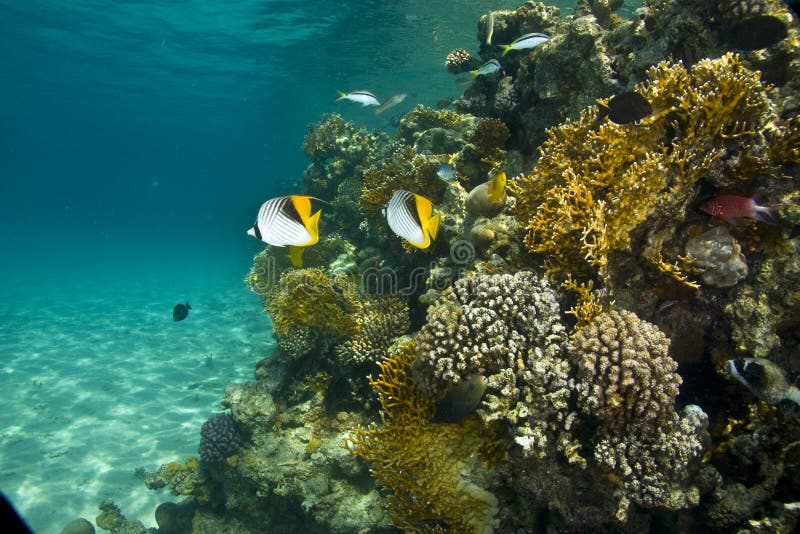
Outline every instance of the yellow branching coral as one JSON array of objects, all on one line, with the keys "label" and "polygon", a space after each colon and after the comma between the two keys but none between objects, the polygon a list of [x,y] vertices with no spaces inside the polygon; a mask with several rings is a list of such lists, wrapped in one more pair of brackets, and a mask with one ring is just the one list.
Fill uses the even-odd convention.
[{"label": "yellow branching coral", "polygon": [[279,336],[287,336],[293,328],[308,327],[332,336],[344,336],[353,334],[357,327],[353,314],[359,307],[354,285],[345,275],[329,278],[320,268],[285,271],[281,277],[278,287],[268,303],[269,312],[272,316],[274,332]]},{"label": "yellow branching coral", "polygon": [[395,526],[413,532],[445,527],[454,532],[475,533],[490,533],[496,525],[497,500],[492,494],[466,478],[466,473],[483,469],[476,460],[477,453],[492,450],[487,444],[486,430],[477,417],[472,416],[458,424],[434,424],[430,422],[435,405],[412,381],[408,367],[415,357],[416,347],[413,342],[400,348],[398,352],[380,364],[381,372],[377,379],[370,379],[370,383],[379,396],[382,412],[382,424],[355,430],[345,442],[345,448],[368,463],[377,482],[389,490],[389,504]]},{"label": "yellow branching coral", "polygon": [[546,255],[549,270],[602,278],[610,253],[629,249],[634,229],[656,232],[666,227],[673,228],[682,220],[700,178],[715,172],[721,181],[746,180],[775,167],[768,153],[763,133],[776,117],[758,74],[745,68],[737,55],[728,54],[719,59],[701,61],[689,71],[680,63],[663,62],[648,70],[649,81],[637,87],[637,91],[648,99],[656,111],[640,124],[618,125],[607,120],[598,120],[597,107],[584,110],[577,121],[568,122],[548,130],[548,138],[540,149],[541,156],[531,173],[518,177],[508,188],[517,199],[515,213],[520,225],[526,228],[525,244],[530,252]]}]

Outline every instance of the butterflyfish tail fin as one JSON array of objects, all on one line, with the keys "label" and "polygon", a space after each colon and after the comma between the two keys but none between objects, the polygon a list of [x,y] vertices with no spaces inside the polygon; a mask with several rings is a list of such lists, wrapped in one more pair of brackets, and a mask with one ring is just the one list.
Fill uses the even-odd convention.
[{"label": "butterflyfish tail fin", "polygon": [[307,230],[312,235],[312,240],[306,245],[312,245],[318,242],[319,236],[318,226],[319,220],[321,214],[321,210],[319,210],[309,217],[305,225]]},{"label": "butterflyfish tail fin", "polygon": [[431,239],[435,239],[437,235],[440,219],[440,214],[436,214],[429,219],[428,226],[428,234],[430,235]]}]

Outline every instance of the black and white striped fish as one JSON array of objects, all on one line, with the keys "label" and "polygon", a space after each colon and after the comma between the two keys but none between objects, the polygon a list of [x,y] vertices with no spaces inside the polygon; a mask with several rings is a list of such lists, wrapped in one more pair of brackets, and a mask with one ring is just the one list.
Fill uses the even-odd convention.
[{"label": "black and white striped fish", "polygon": [[260,207],[255,223],[246,233],[263,242],[273,246],[309,246],[315,244],[318,240],[318,223],[321,211],[311,214],[311,205],[310,200],[314,197],[295,195],[274,198],[266,201]]},{"label": "black and white striped fish", "polygon": [[415,247],[423,249],[428,247],[436,236],[438,229],[440,214],[432,215],[433,206],[429,200],[421,196],[405,190],[397,190],[393,195],[384,211],[389,226],[395,234],[404,239]]}]

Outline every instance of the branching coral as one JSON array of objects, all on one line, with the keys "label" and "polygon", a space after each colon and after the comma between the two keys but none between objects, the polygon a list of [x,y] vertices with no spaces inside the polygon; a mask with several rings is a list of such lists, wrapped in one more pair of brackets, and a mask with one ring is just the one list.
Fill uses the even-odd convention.
[{"label": "branching coral", "polygon": [[[678,509],[696,505],[700,499],[698,489],[689,485],[690,473],[687,467],[699,459],[703,450],[703,439],[706,434],[707,416],[696,406],[687,406],[682,418],[673,412],[655,425],[638,425],[623,434],[606,434],[595,444],[594,455],[599,467],[603,470],[614,473],[620,479],[625,497],[644,507],[659,507],[671,509]],[[626,513],[624,498],[618,516]]]},{"label": "branching coral", "polygon": [[418,531],[436,524],[458,532],[489,533],[498,525],[494,517],[498,509],[498,501],[492,494],[470,480],[470,474],[480,474],[484,471],[476,462],[476,453],[486,449],[488,438],[484,427],[474,416],[460,423],[436,425],[430,422],[435,405],[413,382],[407,370],[415,355],[415,344],[404,345],[395,355],[380,364],[381,372],[377,379],[369,379],[379,396],[382,412],[382,424],[355,430],[344,444],[346,449],[367,462],[376,481],[390,491],[389,502],[394,525],[409,531]]},{"label": "branching coral", "polygon": [[[736,55],[728,54],[720,58],[700,61],[689,72],[679,63],[662,62],[648,70],[649,80],[636,89],[651,102],[656,112],[639,125],[618,125],[608,121],[598,121],[597,108],[584,109],[579,119],[550,129],[539,160],[531,173],[520,177],[508,187],[517,198],[515,213],[521,225],[527,229],[525,243],[530,252],[545,255],[547,268],[580,276],[598,275],[614,251],[627,250],[640,233],[633,232],[641,227],[649,236],[682,220],[700,177],[719,183],[747,180],[774,167],[765,150],[764,132],[777,118],[758,73],[747,70]],[[648,258],[656,257],[661,250],[662,238],[657,246],[648,249]]]},{"label": "branching coral", "polygon": [[686,468],[701,455],[707,416],[697,407],[687,408],[683,419],[675,413],[674,402],[682,378],[676,373],[677,363],[668,356],[669,341],[656,326],[640,319],[634,314],[625,310],[607,312],[598,316],[588,325],[577,330],[572,336],[570,353],[578,368],[575,386],[578,410],[598,423],[598,434],[593,440],[594,457],[599,467],[620,479],[622,488],[618,519],[624,520],[629,500],[646,507],[681,508],[697,504],[699,496],[696,489],[689,485],[690,475]]}]

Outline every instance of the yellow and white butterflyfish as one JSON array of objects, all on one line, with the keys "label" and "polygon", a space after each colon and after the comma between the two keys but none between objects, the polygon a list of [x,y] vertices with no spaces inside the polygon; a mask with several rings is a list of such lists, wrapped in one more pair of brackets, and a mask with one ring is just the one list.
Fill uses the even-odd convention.
[{"label": "yellow and white butterflyfish", "polygon": [[246,233],[267,244],[280,247],[287,246],[305,247],[315,244],[319,239],[318,225],[321,209],[312,214],[310,200],[315,197],[295,195],[289,195],[266,200],[260,208],[255,223]]},{"label": "yellow and white butterflyfish", "polygon": [[432,215],[433,207],[429,200],[421,196],[405,190],[396,190],[384,211],[389,226],[395,234],[417,248],[424,249],[428,247],[436,236],[438,229],[440,214]]}]

